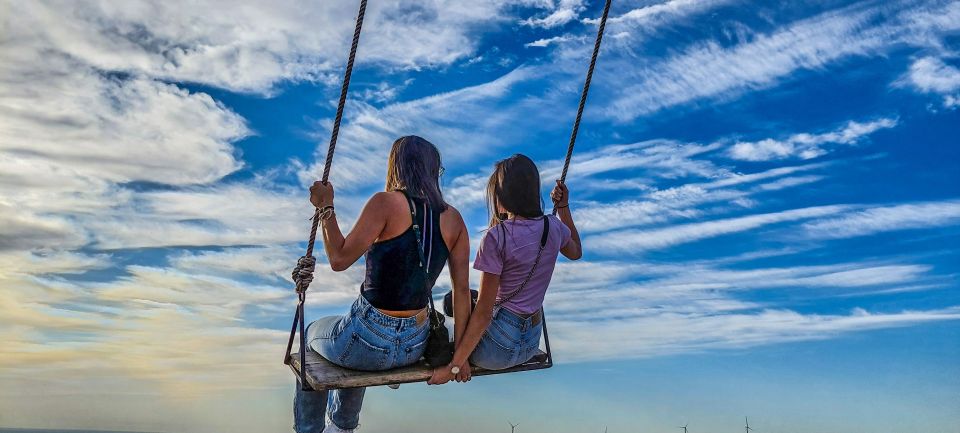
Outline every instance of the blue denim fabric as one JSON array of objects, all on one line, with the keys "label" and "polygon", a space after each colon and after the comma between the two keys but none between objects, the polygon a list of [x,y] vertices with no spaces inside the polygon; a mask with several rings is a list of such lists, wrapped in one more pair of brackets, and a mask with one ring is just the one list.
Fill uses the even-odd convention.
[{"label": "blue denim fabric", "polygon": [[499,308],[485,333],[470,357],[470,362],[479,367],[492,370],[498,370],[512,367],[528,360],[537,353],[542,332],[542,321],[533,326],[533,317],[525,318],[505,308]]},{"label": "blue denim fabric", "polygon": [[[306,339],[310,348],[331,362],[347,368],[372,371],[386,370],[415,363],[422,357],[428,335],[429,323],[426,319],[418,325],[416,317],[398,318],[387,316],[372,306],[361,296],[354,303],[347,315],[325,317],[311,323],[306,329]],[[298,383],[294,405],[294,428],[297,433],[321,433],[324,429],[324,413],[329,405],[329,419],[341,429],[355,429],[358,424],[365,388],[353,388],[328,391],[302,391]]]}]

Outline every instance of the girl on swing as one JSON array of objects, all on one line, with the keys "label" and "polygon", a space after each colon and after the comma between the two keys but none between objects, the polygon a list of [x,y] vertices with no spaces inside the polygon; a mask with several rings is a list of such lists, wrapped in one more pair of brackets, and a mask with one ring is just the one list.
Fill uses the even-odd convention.
[{"label": "girl on swing", "polygon": [[[333,185],[317,182],[310,188],[312,204],[320,210],[324,248],[331,268],[335,271],[346,270],[364,255],[366,272],[359,296],[347,314],[322,318],[310,324],[305,331],[308,347],[335,364],[351,369],[378,371],[414,364],[423,356],[428,334],[427,308],[430,292],[444,266],[448,264],[454,292],[458,294],[454,301],[457,320],[454,337],[459,341],[466,325],[470,307],[468,282],[469,236],[459,212],[444,201],[439,184],[442,168],[439,150],[422,137],[408,136],[395,141],[389,154],[385,191],[374,194],[367,203],[350,232],[344,236],[335,217]],[[300,433],[328,433],[351,432],[357,427],[365,388],[355,388],[326,391],[303,391],[298,383],[294,407],[295,432]],[[426,262],[421,269],[418,242],[412,224],[420,225]],[[325,426],[324,417],[328,410],[330,423]]]},{"label": "girl on swing", "polygon": [[540,174],[532,160],[520,153],[497,163],[487,185],[487,200],[491,217],[490,225],[477,252],[473,267],[481,272],[479,296],[462,336],[457,338],[453,360],[449,365],[435,368],[429,384],[443,384],[455,378],[460,383],[471,379],[471,364],[490,370],[506,369],[525,362],[537,353],[542,330],[542,305],[559,253],[574,261],[582,257],[581,242],[569,208],[567,187],[558,181],[550,196],[558,215],[544,215],[540,193]]}]

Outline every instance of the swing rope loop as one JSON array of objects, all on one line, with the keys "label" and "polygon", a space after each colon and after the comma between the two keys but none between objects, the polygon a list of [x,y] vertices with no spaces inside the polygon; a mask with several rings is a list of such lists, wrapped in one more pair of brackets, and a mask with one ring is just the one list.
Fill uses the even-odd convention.
[{"label": "swing rope loop", "polygon": [[313,279],[313,273],[315,269],[316,262],[316,258],[312,256],[301,256],[298,260],[297,264],[292,273],[292,280],[296,283],[297,291],[301,292],[305,290],[305,288],[309,286]]},{"label": "swing rope loop", "polygon": [[584,84],[577,113],[570,138],[560,179],[560,183],[565,183],[565,181],[572,156],[581,120],[596,64],[607,19],[612,0],[606,0],[605,5],[600,22],[593,52]]}]

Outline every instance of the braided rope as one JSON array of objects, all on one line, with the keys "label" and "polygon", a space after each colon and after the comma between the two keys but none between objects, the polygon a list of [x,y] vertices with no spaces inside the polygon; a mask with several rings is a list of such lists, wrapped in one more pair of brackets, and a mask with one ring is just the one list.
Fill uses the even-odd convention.
[{"label": "braided rope", "polygon": [[[336,113],[326,156],[323,173],[321,180],[324,184],[328,181],[341,123],[353,69],[366,8],[368,0],[361,0],[356,22],[355,30],[352,41],[340,94]],[[320,218],[320,210],[316,209],[312,218],[312,224],[305,257],[312,257],[314,249]],[[300,280],[297,285],[297,292],[306,291],[313,278]]]},{"label": "braided rope", "polygon": [[[298,303],[287,347],[284,363],[289,365],[294,337],[299,329],[300,351],[300,370],[299,375],[302,389],[311,390],[310,386],[306,381],[306,375],[305,350],[306,352],[304,309],[306,291],[313,280],[313,276],[316,260],[313,256],[318,228],[321,217],[320,209],[316,209],[312,218],[312,224],[306,254],[300,258],[292,274],[298,296]],[[322,179],[325,184],[328,180],[347,96],[356,54],[367,4],[367,0],[361,0],[356,20],[356,24],[344,76],[330,140],[326,156]]]},{"label": "braided rope", "polygon": [[612,0],[606,0],[596,39],[594,48],[582,92],[576,117],[568,146],[560,180],[564,184],[567,175],[584,109],[592,79],[602,40],[608,15]]}]

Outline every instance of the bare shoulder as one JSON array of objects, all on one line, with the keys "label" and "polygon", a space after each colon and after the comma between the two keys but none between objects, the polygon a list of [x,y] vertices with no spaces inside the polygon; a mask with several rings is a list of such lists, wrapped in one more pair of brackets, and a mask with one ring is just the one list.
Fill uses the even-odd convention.
[{"label": "bare shoulder", "polygon": [[407,207],[405,196],[402,192],[396,191],[381,191],[373,194],[367,205],[379,210],[390,211],[394,210],[400,206]]},{"label": "bare shoulder", "polygon": [[463,219],[459,211],[454,207],[448,204],[446,210],[443,211],[440,216],[441,218],[441,224],[448,225],[451,227],[460,226],[465,226]]}]

